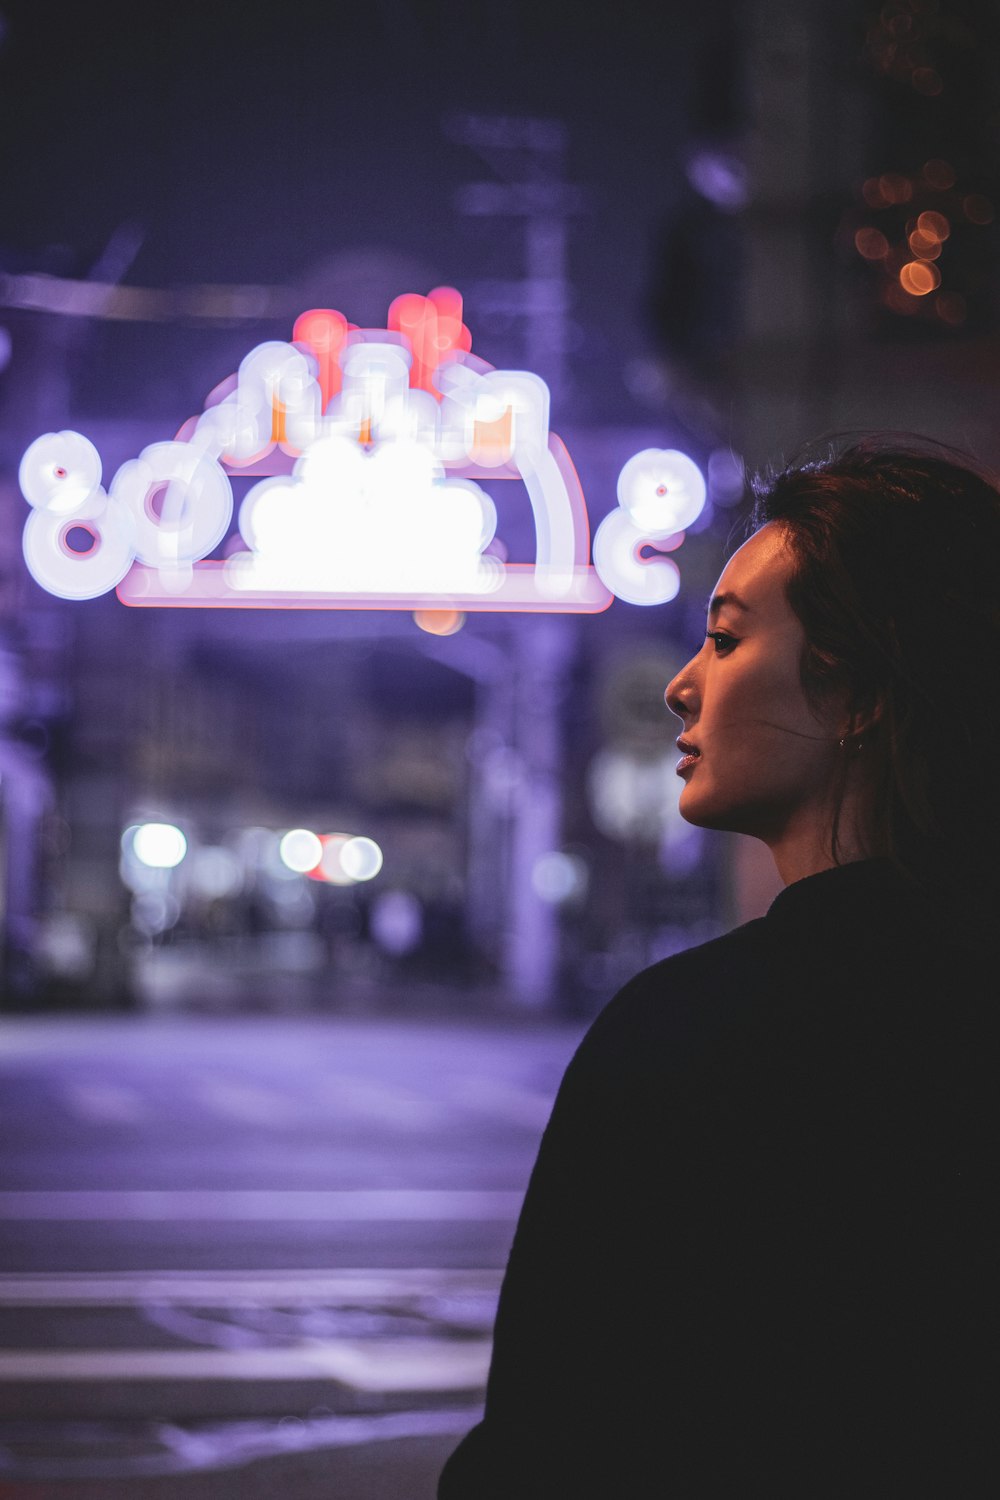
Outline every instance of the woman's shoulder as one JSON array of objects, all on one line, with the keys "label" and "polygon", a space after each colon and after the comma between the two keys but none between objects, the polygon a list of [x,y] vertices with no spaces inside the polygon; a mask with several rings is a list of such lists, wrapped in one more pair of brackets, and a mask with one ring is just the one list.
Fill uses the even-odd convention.
[{"label": "woman's shoulder", "polygon": [[770,948],[772,935],[766,918],[756,918],[722,934],[679,951],[650,965],[633,976],[610,1001],[604,1013],[628,1015],[650,1007],[658,1012],[664,1003],[682,1004],[687,996],[694,1001],[719,988],[728,993],[754,987],[758,974],[756,966]]},{"label": "woman's shoulder", "polygon": [[689,1059],[714,1038],[735,1037],[741,1019],[759,1013],[761,1000],[773,987],[774,935],[766,918],[756,918],[724,934],[671,955],[638,972],[606,1004],[585,1035],[574,1060],[579,1068],[595,1062],[603,1074],[614,1067],[616,1059],[629,1066],[642,1056],[661,1065],[664,1057]]}]

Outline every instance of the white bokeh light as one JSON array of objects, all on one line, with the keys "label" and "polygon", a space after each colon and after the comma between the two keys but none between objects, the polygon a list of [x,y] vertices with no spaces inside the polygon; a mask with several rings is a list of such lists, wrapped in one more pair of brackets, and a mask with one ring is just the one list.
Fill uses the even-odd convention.
[{"label": "white bokeh light", "polygon": [[319,838],[313,831],[297,827],[285,833],[279,842],[279,853],[281,861],[290,870],[299,874],[305,874],[316,868],[322,858],[323,847]]},{"label": "white bokeh light", "polygon": [[539,897],[548,904],[559,905],[583,895],[586,890],[588,875],[585,863],[579,856],[556,850],[541,854],[535,861],[531,873],[532,886]]},{"label": "white bokeh light", "polygon": [[173,869],[181,863],[187,851],[187,840],[182,831],[174,825],[163,823],[147,823],[137,826],[132,836],[131,848],[136,859],[142,864],[154,869]]},{"label": "white bokeh light", "polygon": [[322,854],[317,873],[326,883],[341,886],[353,884],[355,879],[344,870],[341,858],[342,850],[350,840],[351,835],[340,833],[333,833],[321,836]]},{"label": "white bokeh light", "polygon": [[209,900],[231,897],[238,893],[243,885],[243,867],[238,857],[230,850],[221,846],[209,846],[196,850],[193,856],[190,880],[191,888],[199,895]]},{"label": "white bokeh light", "polygon": [[370,915],[370,930],[375,941],[382,950],[396,957],[401,957],[415,950],[423,938],[423,909],[417,897],[408,891],[400,890],[391,890],[382,893],[373,900]]},{"label": "white bokeh light", "polygon": [[347,876],[356,881],[365,881],[373,879],[381,870],[383,863],[383,854],[378,844],[368,837],[358,836],[347,840],[340,852],[340,863]]}]

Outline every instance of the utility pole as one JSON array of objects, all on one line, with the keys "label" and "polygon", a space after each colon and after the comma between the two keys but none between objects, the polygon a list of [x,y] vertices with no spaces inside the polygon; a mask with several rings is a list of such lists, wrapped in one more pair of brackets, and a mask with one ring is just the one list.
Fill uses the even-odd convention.
[{"label": "utility pole", "polygon": [[[511,631],[505,681],[491,683],[480,709],[483,730],[510,717],[513,745],[499,747],[514,768],[500,865],[505,933],[502,962],[504,977],[513,998],[527,1010],[545,1009],[555,999],[560,961],[559,922],[556,908],[539,896],[534,879],[540,858],[559,848],[562,836],[563,772],[561,704],[575,646],[569,620],[554,614],[537,620],[533,629]],[[470,304],[481,314],[503,314],[520,321],[525,367],[547,383],[555,410],[564,409],[567,395],[568,314],[571,302],[567,264],[568,220],[584,208],[583,192],[564,180],[568,131],[562,122],[520,117],[465,115],[445,123],[451,138],[476,151],[501,180],[469,182],[459,191],[458,206],[462,214],[485,218],[514,218],[524,225],[523,275],[514,279],[474,281],[468,288]],[[482,886],[481,872],[471,871],[470,889]]]},{"label": "utility pole", "polygon": [[449,137],[475,151],[496,173],[500,180],[468,182],[458,193],[457,206],[462,214],[475,217],[520,219],[524,225],[524,274],[519,278],[473,282],[468,288],[472,304],[484,314],[501,313],[523,321],[523,344],[527,368],[545,379],[555,401],[565,401],[567,393],[566,367],[568,318],[571,298],[567,267],[568,220],[585,210],[585,194],[579,186],[567,183],[564,179],[568,132],[563,122],[525,117],[462,115],[445,122]]}]

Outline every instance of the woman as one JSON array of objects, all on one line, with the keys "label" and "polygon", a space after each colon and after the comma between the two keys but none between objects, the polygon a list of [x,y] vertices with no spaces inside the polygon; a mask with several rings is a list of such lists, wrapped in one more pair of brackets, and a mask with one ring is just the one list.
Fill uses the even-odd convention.
[{"label": "woman", "polygon": [[630,981],[596,1020],[567,1070],[532,1175],[501,1294],[484,1419],[453,1453],[440,1480],[439,1500],[718,1497],[970,1496],[997,1492],[993,1236],[986,1233],[996,1187],[996,892],[1000,494],[951,449],[867,440],[823,461],[786,471],[758,490],[748,539],[725,566],[711,601],[704,645],[667,687],[666,704],[681,720],[681,813],[694,824],[753,835],[769,845],[785,887],[765,917],[654,966]]}]

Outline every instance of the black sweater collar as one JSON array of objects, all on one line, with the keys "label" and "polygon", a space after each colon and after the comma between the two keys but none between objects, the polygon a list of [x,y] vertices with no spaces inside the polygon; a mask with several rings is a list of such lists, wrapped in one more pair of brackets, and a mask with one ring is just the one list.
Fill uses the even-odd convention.
[{"label": "black sweater collar", "polygon": [[768,919],[787,920],[822,915],[830,918],[873,907],[884,910],[885,904],[900,905],[920,904],[918,894],[909,888],[904,879],[888,859],[879,858],[857,861],[830,868],[791,883],[772,901],[767,914]]}]

